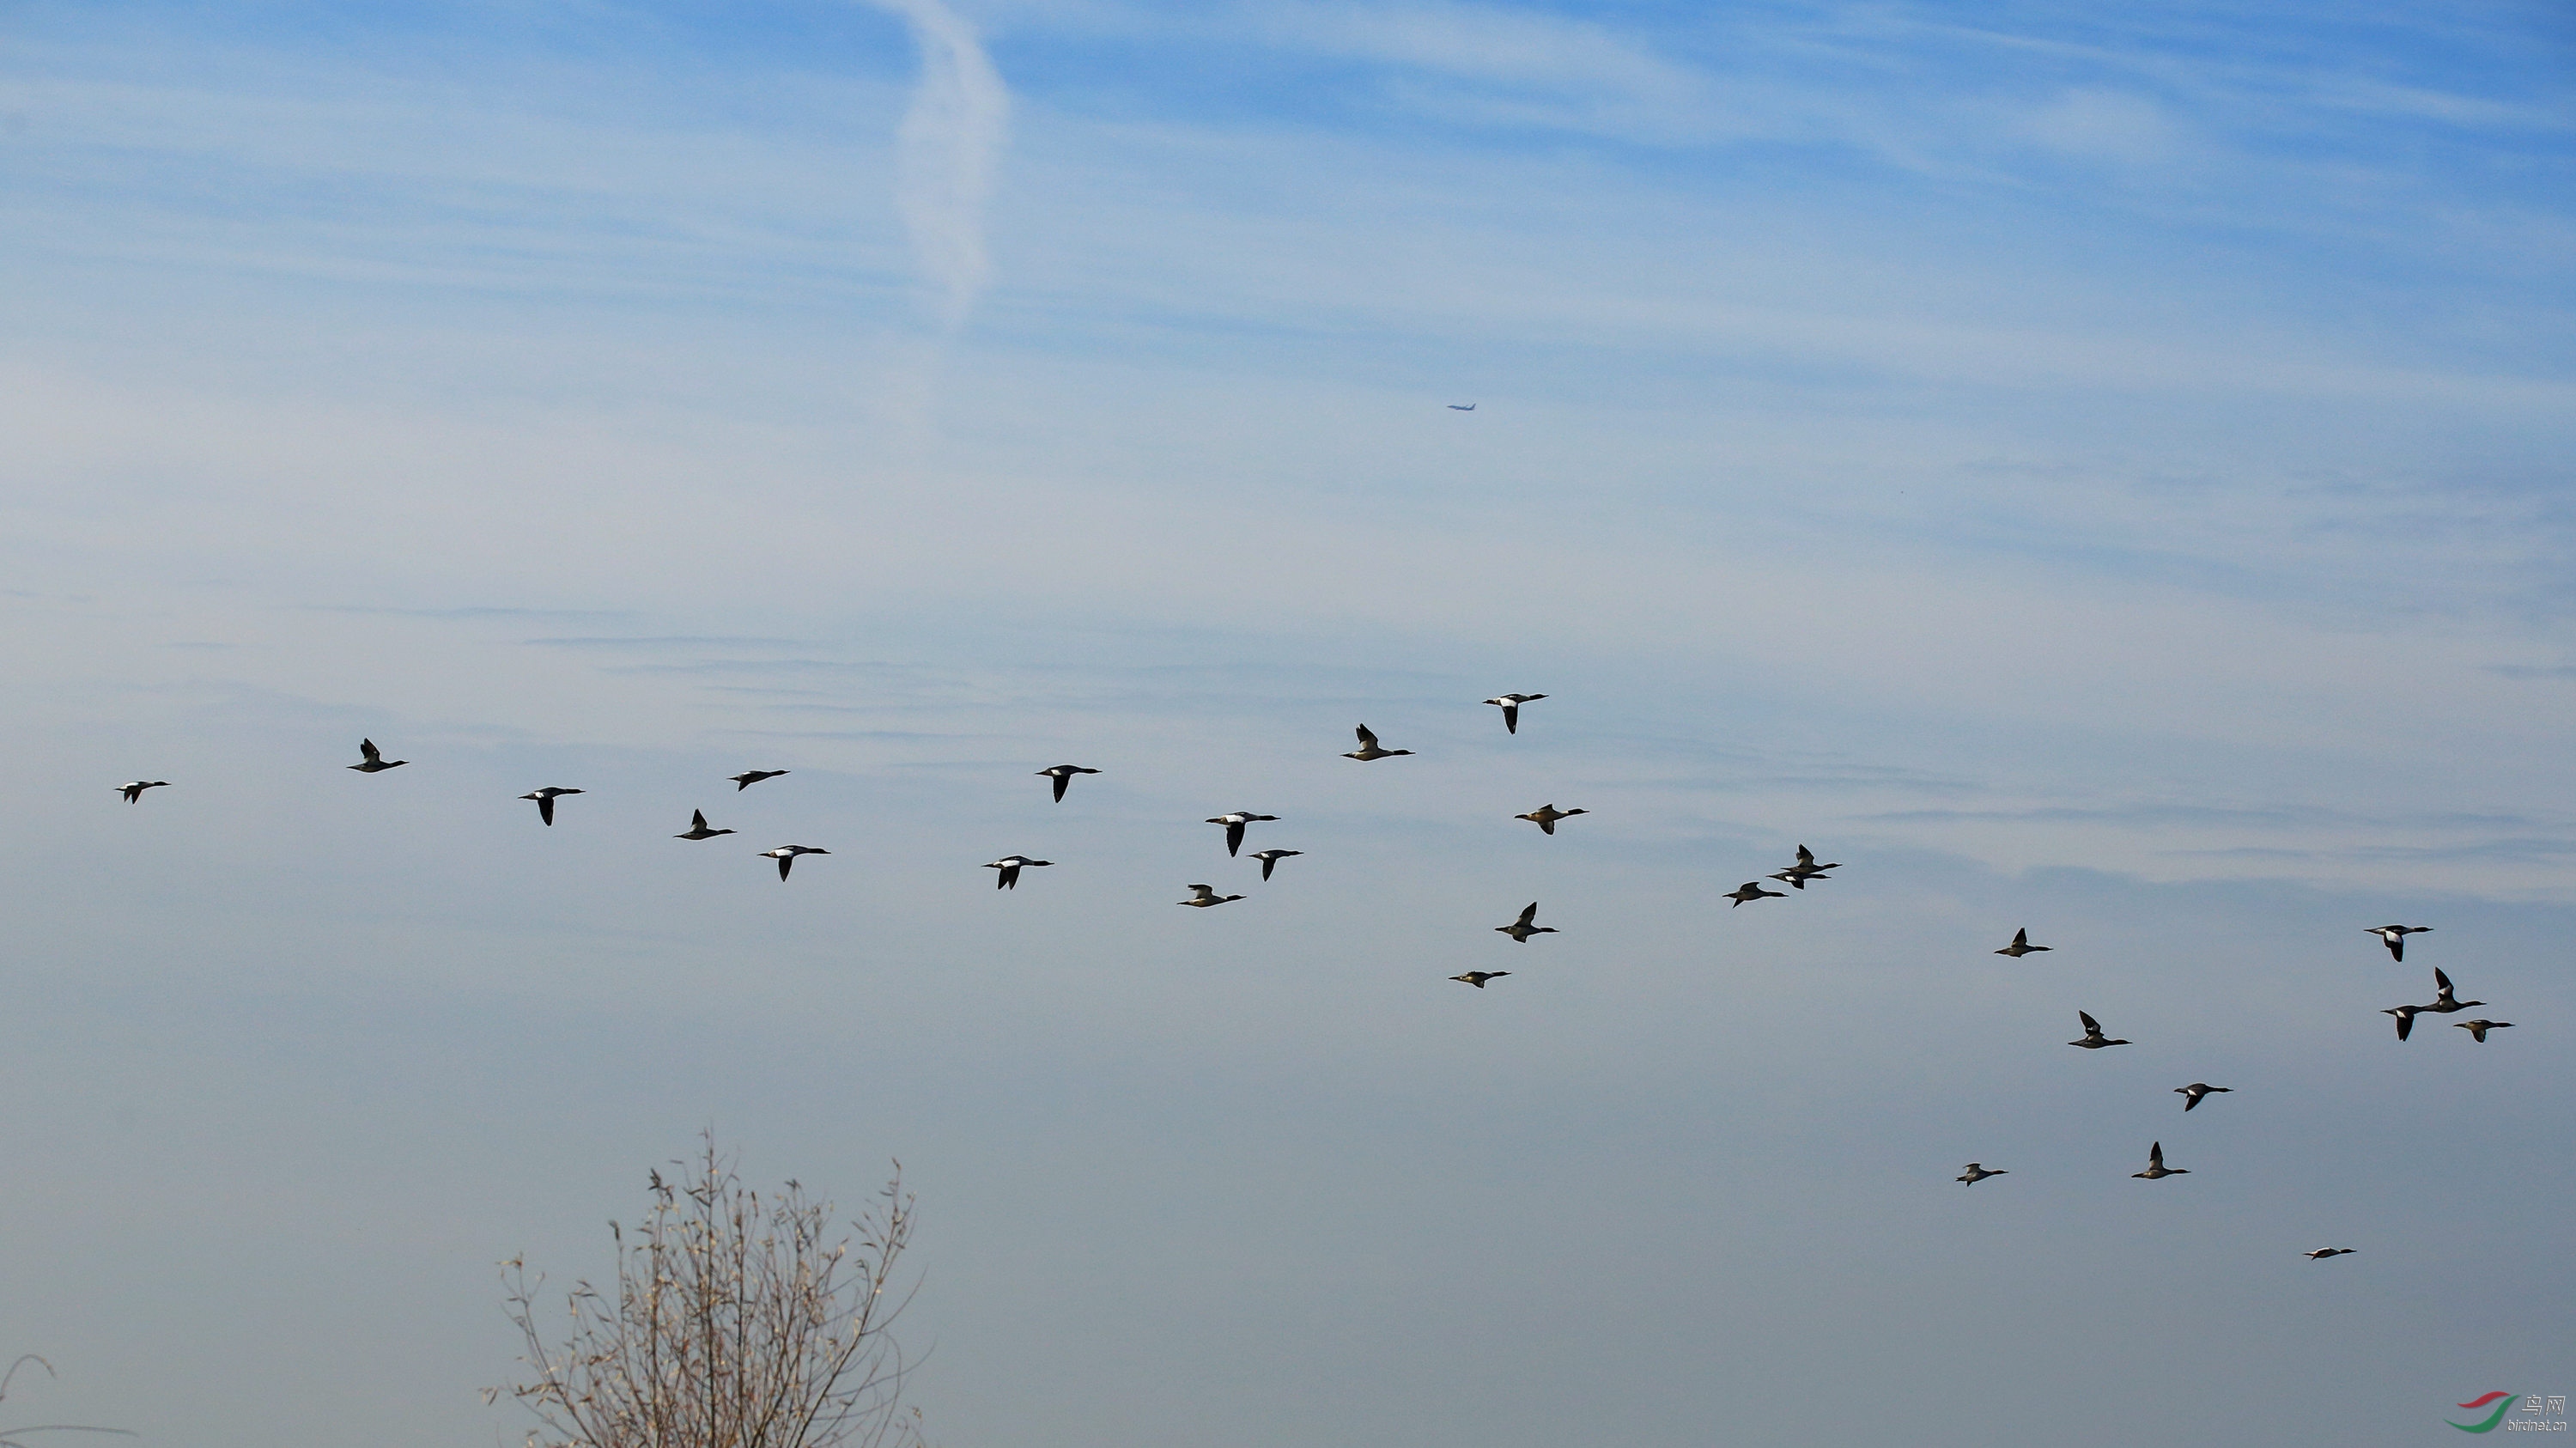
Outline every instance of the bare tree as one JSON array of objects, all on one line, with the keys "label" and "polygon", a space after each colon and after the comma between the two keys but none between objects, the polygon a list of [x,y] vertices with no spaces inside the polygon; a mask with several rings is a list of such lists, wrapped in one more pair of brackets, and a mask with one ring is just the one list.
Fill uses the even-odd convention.
[{"label": "bare tree", "polygon": [[[27,1448],[20,1435],[45,1432],[70,1431],[117,1434],[123,1436],[137,1436],[129,1430],[74,1424],[40,1424],[0,1430],[0,1448]],[[7,1399],[9,1389],[19,1370],[30,1362],[43,1368],[50,1378],[56,1374],[49,1362],[36,1354],[25,1354],[17,1358],[4,1373],[0,1373],[0,1402]]]},{"label": "bare tree", "polygon": [[898,1403],[908,1366],[889,1330],[911,1294],[889,1295],[896,1264],[912,1233],[915,1204],[902,1188],[900,1164],[874,1207],[835,1238],[831,1202],[812,1200],[792,1178],[774,1200],[746,1188],[709,1133],[683,1184],[651,1173],[652,1210],[632,1231],[612,1221],[618,1275],[612,1294],[579,1280],[568,1295],[569,1337],[554,1347],[537,1319],[536,1292],[521,1258],[503,1264],[511,1319],[523,1335],[529,1379],[507,1389],[543,1421],[527,1438],[533,1448],[912,1448],[920,1442],[920,1415]]}]

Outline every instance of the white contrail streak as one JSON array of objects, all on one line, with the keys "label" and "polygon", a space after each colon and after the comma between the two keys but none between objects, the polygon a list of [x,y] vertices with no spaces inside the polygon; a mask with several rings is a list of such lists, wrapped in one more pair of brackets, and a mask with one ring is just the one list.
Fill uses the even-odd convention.
[{"label": "white contrail streak", "polygon": [[936,293],[940,320],[951,329],[964,321],[989,273],[982,215],[1007,128],[1010,97],[971,26],[942,0],[873,0],[906,20],[921,52],[921,78],[900,129],[897,204],[924,276]]}]

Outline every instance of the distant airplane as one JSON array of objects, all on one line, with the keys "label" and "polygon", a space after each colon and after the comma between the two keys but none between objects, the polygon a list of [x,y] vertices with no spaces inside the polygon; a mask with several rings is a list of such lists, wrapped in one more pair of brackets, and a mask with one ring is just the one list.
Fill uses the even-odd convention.
[{"label": "distant airplane", "polygon": [[1476,403],[1472,403],[1464,405],[1452,404],[1447,405],[1450,410],[1468,411],[1472,411],[1476,409]]}]

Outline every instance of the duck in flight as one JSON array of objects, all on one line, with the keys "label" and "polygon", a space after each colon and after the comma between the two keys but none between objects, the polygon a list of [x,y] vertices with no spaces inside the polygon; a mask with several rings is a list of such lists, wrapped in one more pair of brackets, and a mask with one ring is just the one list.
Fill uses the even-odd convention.
[{"label": "duck in flight", "polygon": [[1963,1172],[1956,1180],[1972,1186],[1979,1181],[1991,1177],[2009,1174],[2008,1170],[2000,1169],[1989,1170],[1982,1167],[1980,1163],[1972,1162],[1965,1165]]},{"label": "duck in flight", "polygon": [[816,855],[832,853],[825,849],[792,844],[766,851],[756,852],[762,856],[776,859],[780,880],[785,881],[796,858],[805,855]]},{"label": "duck in flight", "polygon": [[1481,701],[1486,704],[1500,707],[1508,733],[1516,735],[1518,714],[1520,705],[1549,697],[1543,694],[1510,693]]},{"label": "duck in flight", "polygon": [[554,803],[559,797],[584,793],[580,788],[546,787],[518,797],[537,803],[542,822],[549,827],[554,823]]},{"label": "duck in flight", "polygon": [[2160,1141],[2151,1145],[2149,1168],[2144,1171],[2132,1174],[2134,1178],[2157,1179],[2171,1175],[2190,1174],[2188,1169],[2169,1168],[2164,1164]]},{"label": "duck in flight", "polygon": [[1098,774],[1098,769],[1066,764],[1061,764],[1036,772],[1039,776],[1051,778],[1054,802],[1061,802],[1072,778],[1077,775]]},{"label": "duck in flight", "polygon": [[791,772],[786,770],[755,770],[729,777],[737,786],[737,792],[747,789],[750,785],[769,779],[783,776]]},{"label": "duck in flight", "polygon": [[2301,1254],[2310,1260],[2323,1260],[2342,1255],[2353,1255],[2357,1249],[2327,1247],[2314,1250]]},{"label": "duck in flight", "polygon": [[361,763],[345,767],[353,770],[372,773],[401,766],[409,762],[405,760],[384,760],[377,746],[369,739],[362,739],[360,747],[362,758]]},{"label": "duck in flight", "polygon": [[1204,908],[1246,898],[1239,894],[1218,896],[1210,886],[1205,884],[1193,884],[1186,887],[1193,892],[1193,897],[1176,903],[1180,905]]},{"label": "duck in flight", "polygon": [[1285,858],[1301,855],[1302,851],[1282,849],[1269,849],[1255,853],[1249,858],[1260,860],[1262,868],[1262,880],[1270,880],[1273,869],[1278,861]]},{"label": "duck in flight", "polygon": [[1248,812],[1238,811],[1215,817],[1211,817],[1205,822],[1223,824],[1226,828],[1226,840],[1229,857],[1237,856],[1246,825],[1251,822],[1275,821],[1278,817]]},{"label": "duck in flight", "polygon": [[2185,1111],[2188,1112],[2196,1107],[2208,1094],[2232,1092],[2232,1088],[2213,1086],[2203,1083],[2196,1082],[2187,1086],[2173,1089],[2178,1093],[2186,1095]]},{"label": "duck in flight", "polygon": [[1544,833],[1553,836],[1556,822],[1589,812],[1586,808],[1558,811],[1550,802],[1537,810],[1514,816],[1519,819],[1528,820],[1538,824]]},{"label": "duck in flight", "polygon": [[156,781],[134,780],[116,787],[128,804],[137,803],[146,790],[157,787],[166,787],[170,782],[165,780]]},{"label": "duck in flight", "polygon": [[1347,752],[1343,757],[1366,762],[1388,757],[1411,755],[1413,750],[1387,750],[1380,747],[1379,739],[1364,723],[1357,726],[1356,733],[1361,748],[1356,751]]},{"label": "duck in flight", "polygon": [[2079,1010],[2079,1018],[2085,1030],[2085,1037],[2067,1044],[2087,1049],[2094,1049],[2131,1044],[2127,1039],[2107,1038],[2096,1020],[2087,1013]]},{"label": "duck in flight", "polygon": [[1052,862],[1034,859],[1015,854],[993,862],[988,862],[985,867],[996,869],[1000,872],[996,881],[996,888],[1016,889],[1022,868],[1050,866]]},{"label": "duck in flight", "polygon": [[1447,405],[1450,410],[1466,411],[1472,411],[1476,410],[1477,403],[1472,403],[1463,405],[1455,404],[1449,404]]},{"label": "duck in flight", "polygon": [[1730,908],[1738,908],[1741,904],[1762,898],[1785,898],[1785,892],[1764,890],[1758,881],[1749,881],[1723,896],[1734,901]]},{"label": "duck in flight", "polygon": [[2430,933],[2431,927],[2415,927],[2403,925],[2386,925],[2379,927],[2368,928],[2365,932],[2381,937],[2393,959],[2402,962],[2405,936],[2414,933]]},{"label": "duck in flight", "polygon": [[1559,933],[1552,927],[1536,927],[1533,923],[1538,904],[1534,901],[1524,908],[1513,924],[1493,928],[1498,932],[1507,934],[1517,943],[1525,944],[1532,935],[1539,933]]},{"label": "duck in flight", "polygon": [[2514,1023],[2481,1019],[2474,1019],[2466,1022],[2452,1023],[2458,1028],[2471,1031],[2474,1042],[2485,1043],[2487,1032],[2494,1029],[2511,1028]]},{"label": "duck in flight", "polygon": [[2481,1000],[2461,1001],[2456,998],[2452,983],[2442,970],[2435,968],[2434,975],[2437,987],[2437,1001],[2419,1008],[2423,1012],[2448,1014],[2484,1004]]},{"label": "duck in flight", "polygon": [[2017,930],[2012,942],[2008,946],[1992,952],[2015,958],[2031,953],[2047,952],[2054,948],[2028,943],[2026,927]]},{"label": "duck in flight", "polygon": [[2424,1011],[2424,1007],[2412,1005],[2405,1005],[2394,1008],[2385,1008],[2382,1013],[2390,1014],[2395,1018],[2396,1036],[2402,1042],[2409,1039],[2415,1016]]},{"label": "duck in flight", "polygon": [[1489,980],[1507,977],[1512,972],[1504,971],[1492,972],[1477,970],[1450,977],[1448,979],[1469,984],[1481,990]]},{"label": "duck in flight", "polygon": [[1796,889],[1803,890],[1808,880],[1831,878],[1826,872],[1839,868],[1839,862],[1818,864],[1811,849],[1801,844],[1796,847],[1796,863],[1785,869],[1774,873],[1767,878],[1786,882]]},{"label": "duck in flight", "polygon": [[702,811],[693,811],[692,828],[687,832],[673,837],[688,840],[699,841],[723,835],[736,833],[731,829],[715,829],[710,827]]}]

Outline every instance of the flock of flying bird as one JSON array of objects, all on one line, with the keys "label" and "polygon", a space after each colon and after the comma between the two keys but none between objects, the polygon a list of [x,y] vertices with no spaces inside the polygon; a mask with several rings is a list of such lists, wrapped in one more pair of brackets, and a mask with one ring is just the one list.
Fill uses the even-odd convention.
[{"label": "flock of flying bird", "polygon": [[[2409,1040],[2414,1019],[2419,1014],[2455,1014],[2486,1002],[2458,1000],[2448,975],[2437,967],[2433,973],[2437,995],[2433,1003],[2385,1008],[2384,1013],[2394,1016],[2399,1041]],[[2094,1017],[2080,1009],[2078,1013],[2084,1036],[2067,1044],[2089,1050],[2129,1045],[2129,1039],[2108,1037]],[[2368,928],[2365,933],[2380,936],[2393,959],[2402,963],[2405,935],[2430,932],[2431,927],[2396,924]],[[2153,1180],[2190,1173],[2189,1169],[2166,1166],[2160,1140],[2151,1144],[2147,1168],[2132,1177]],[[2173,1089],[2186,1097],[2183,1110],[2188,1114],[2210,1095],[2231,1092],[2233,1088],[2196,1082]],[[2513,1022],[2478,1018],[2453,1024],[2470,1032],[2474,1042],[2484,1044],[2491,1030],[2510,1028]],[[2017,930],[2011,943],[1993,953],[2016,958],[2053,948],[2030,943],[2026,929]],[[1956,1180],[1971,1186],[1984,1179],[2010,1173],[2004,1169],[1986,1169],[1979,1162],[1969,1162]],[[2324,1247],[2301,1254],[2313,1261],[2356,1253],[2354,1248]],[[1802,865],[1813,859],[1803,845],[1799,850]]]},{"label": "flock of flying bird", "polygon": [[[2419,1014],[2455,1014],[2487,1003],[2459,1000],[2449,976],[2436,967],[2434,1002],[2386,1008],[2401,1042],[2408,1040]],[[1819,862],[1807,845],[1799,844],[1794,863],[1764,877],[1803,892],[1810,883],[1831,879],[1840,862]],[[1238,857],[1249,824],[1275,821],[1278,816],[1235,810],[1205,821],[1223,826],[1228,857]],[[996,889],[1016,889],[1024,869],[1046,867],[1053,862],[1014,854],[985,864],[996,871]],[[1343,756],[1364,763],[1413,754],[1410,750],[1383,748],[1377,735],[1363,723],[1355,730],[1360,747]],[[2078,1010],[2083,1036],[2067,1044],[2087,1051],[2130,1045],[2129,1039],[2108,1037],[2092,1014]],[[1493,927],[1519,944],[1557,929],[1535,924],[1538,902],[1533,901],[1509,924]],[[542,824],[552,826],[557,800],[585,792],[577,788],[547,786],[518,797],[536,803]],[[2367,929],[2381,939],[2392,958],[2402,963],[2407,935],[2429,932],[2430,927],[2391,924]],[[1051,780],[1053,801],[1062,802],[1074,777],[1102,772],[1095,768],[1061,763],[1036,773]],[[830,854],[830,850],[790,843],[756,854],[775,860],[782,883],[800,856]],[[1513,692],[1482,701],[1500,708],[1507,732],[1517,735],[1520,706],[1549,696]],[[1589,813],[1586,809],[1558,810],[1552,802],[1513,818],[1534,822],[1551,837],[1558,822]],[[361,739],[361,761],[346,768],[370,774],[404,766],[408,760],[386,760],[372,739]],[[1197,882],[1179,905],[1206,908],[1246,898]],[[2160,1140],[2151,1144],[2147,1169],[2131,1175],[2148,1180],[2190,1174],[2187,1168],[2167,1167]],[[1725,894],[1734,908],[1762,899],[1788,897],[1754,879]],[[2196,1082],[2175,1088],[2189,1114],[2210,1095],[2231,1092],[2233,1088]],[[693,811],[691,829],[674,837],[698,842],[736,832],[710,826],[702,809]],[[2480,1018],[2452,1023],[2482,1045],[2491,1031],[2513,1027],[2513,1022]],[[1993,953],[2016,959],[2053,948],[2030,943],[2026,927]],[[1267,882],[1279,862],[1304,852],[1273,847],[1253,853]],[[1970,1161],[1955,1180],[1968,1185],[2011,1173]],[[138,803],[147,790],[168,786],[169,780],[135,780],[117,787],[127,803]],[[1512,972],[1472,970],[1449,978],[1481,989]],[[754,769],[730,777],[739,791],[790,771]],[[2358,1249],[2326,1247],[2303,1254],[2314,1261],[2352,1253]]]}]

